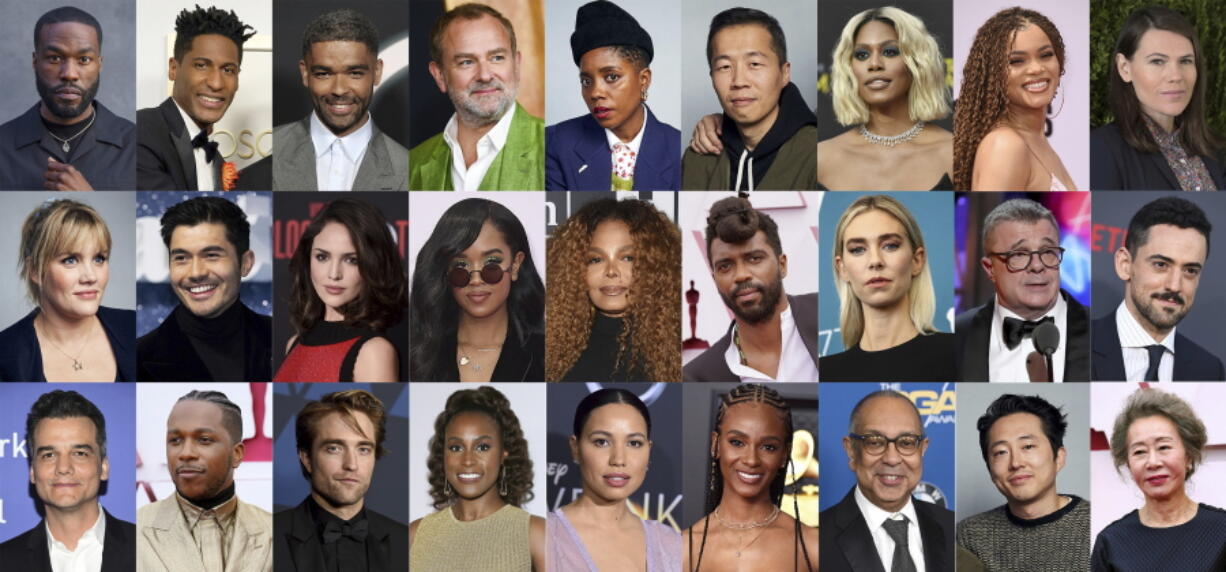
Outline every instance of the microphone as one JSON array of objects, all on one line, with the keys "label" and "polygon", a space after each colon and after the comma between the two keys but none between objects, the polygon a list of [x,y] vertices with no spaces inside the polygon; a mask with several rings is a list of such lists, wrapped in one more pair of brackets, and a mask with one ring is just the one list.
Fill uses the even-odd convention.
[{"label": "microphone", "polygon": [[1058,328],[1051,322],[1044,322],[1035,328],[1032,334],[1032,340],[1036,351],[1044,356],[1044,360],[1047,365],[1047,376],[1048,380],[1054,382],[1054,365],[1052,359],[1053,355],[1059,346],[1060,340],[1060,333]]}]

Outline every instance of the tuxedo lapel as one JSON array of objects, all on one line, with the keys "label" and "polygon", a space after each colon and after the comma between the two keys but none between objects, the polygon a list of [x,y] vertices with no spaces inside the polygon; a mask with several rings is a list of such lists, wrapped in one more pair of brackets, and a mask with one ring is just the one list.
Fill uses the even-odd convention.
[{"label": "tuxedo lapel", "polygon": [[988,381],[989,371],[988,364],[992,317],[994,310],[994,301],[990,301],[981,308],[974,316],[972,320],[970,330],[967,334],[967,346],[962,357],[961,371],[962,375],[961,381]]},{"label": "tuxedo lapel", "polygon": [[290,552],[292,559],[292,569],[298,572],[324,572],[322,548],[307,502],[304,501],[294,509],[291,530],[287,533]]},{"label": "tuxedo lapel", "polygon": [[1066,324],[1066,341],[1064,382],[1083,382],[1090,380],[1090,349],[1089,318],[1086,309],[1070,296],[1066,296],[1067,307]]},{"label": "tuxedo lapel", "polygon": [[173,99],[167,98],[159,107],[164,119],[169,127],[169,136],[171,145],[175,150],[185,177],[182,186],[183,190],[198,190],[198,186],[193,151],[190,140],[187,135],[187,128]]},{"label": "tuxedo lapel", "polygon": [[389,558],[392,547],[387,530],[377,525],[377,521],[368,515],[368,521],[369,527],[368,532],[369,536],[365,544],[367,554],[368,572],[383,572],[392,570]]}]

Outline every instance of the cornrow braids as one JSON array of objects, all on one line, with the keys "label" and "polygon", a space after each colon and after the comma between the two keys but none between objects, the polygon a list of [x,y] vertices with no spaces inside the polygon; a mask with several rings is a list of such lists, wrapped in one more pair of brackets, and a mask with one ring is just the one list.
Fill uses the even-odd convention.
[{"label": "cornrow braids", "polygon": [[221,35],[233,41],[237,47],[240,64],[243,56],[243,44],[257,33],[254,28],[240,21],[233,10],[227,11],[214,7],[202,8],[197,4],[194,10],[183,9],[176,18],[175,25],[176,37],[174,47],[174,59],[181,62],[184,55],[191,49],[193,41],[197,36],[209,34]]},{"label": "cornrow braids", "polygon": [[242,417],[241,408],[229,399],[227,395],[220,391],[204,390],[206,391],[193,390],[179,398],[176,403],[187,401],[199,401],[213,404],[221,409],[223,413],[223,423],[232,440],[232,445],[242,442]]}]

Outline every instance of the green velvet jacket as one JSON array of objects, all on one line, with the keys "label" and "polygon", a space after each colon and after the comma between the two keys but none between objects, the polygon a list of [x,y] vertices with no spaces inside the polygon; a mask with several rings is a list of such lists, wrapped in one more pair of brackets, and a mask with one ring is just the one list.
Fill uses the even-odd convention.
[{"label": "green velvet jacket", "polygon": [[[506,143],[484,176],[479,190],[544,190],[544,120],[532,116],[517,103],[515,107]],[[452,163],[451,151],[441,132],[411,149],[409,156],[410,179],[409,190],[453,190],[450,168]]]}]

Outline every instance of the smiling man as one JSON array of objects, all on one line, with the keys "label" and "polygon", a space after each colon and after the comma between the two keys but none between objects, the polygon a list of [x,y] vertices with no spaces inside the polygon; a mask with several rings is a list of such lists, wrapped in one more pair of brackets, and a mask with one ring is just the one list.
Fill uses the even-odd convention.
[{"label": "smiling man", "polygon": [[787,255],[783,253],[777,225],[768,214],[754,209],[746,198],[726,197],[710,207],[705,234],[708,260],[714,281],[722,299],[735,318],[724,337],[683,367],[683,381],[763,382],[768,381],[816,382],[818,378],[817,361],[817,293],[786,296],[783,280],[787,275]]},{"label": "smiling man", "polygon": [[849,468],[856,474],[857,485],[839,503],[821,512],[821,571],[828,572],[879,570],[894,572],[952,572],[954,568],[953,532],[953,512],[941,506],[913,498],[912,493],[922,477],[924,456],[929,444],[918,409],[907,395],[891,390],[880,390],[868,394],[855,405],[850,415],[849,432],[842,440]]},{"label": "smiling man", "polygon": [[40,396],[27,414],[25,439],[29,454],[29,477],[42,508],[44,519],[32,529],[0,544],[0,563],[15,570],[65,572],[126,572],[134,569],[135,525],[116,518],[101,508],[98,498],[102,482],[109,479],[109,461],[107,457],[105,418],[95,405],[75,391],[54,390]]},{"label": "smiling man", "polygon": [[178,399],[166,422],[166,461],[176,494],[140,508],[137,514],[139,533],[137,545],[138,570],[145,572],[223,571],[228,572],[267,572],[272,570],[272,517],[266,510],[240,501],[235,492],[234,472],[243,461],[244,451],[241,409],[223,393],[215,391],[191,391]]},{"label": "smiling man", "polygon": [[100,85],[103,62],[101,25],[92,15],[75,7],[65,6],[44,13],[34,26],[34,48],[32,63],[36,85],[41,101],[18,117],[0,126],[0,190],[42,190],[74,191],[130,189],[135,182],[132,173],[136,159],[135,125],[117,116],[95,99]]},{"label": "smiling man", "polygon": [[297,572],[320,571],[325,572],[356,571],[387,572],[408,570],[408,555],[405,543],[408,527],[374,511],[365,502],[377,461],[385,455],[386,413],[383,402],[365,390],[348,390],[327,394],[319,401],[311,401],[298,413],[295,423],[298,455],[303,474],[310,482],[311,494],[295,508],[276,513],[274,520],[275,538],[274,556],[276,571]]},{"label": "smiling man", "polygon": [[1203,211],[1195,203],[1178,197],[1164,197],[1144,205],[1131,219],[1123,246],[1115,252],[1114,267],[1116,274],[1125,284],[1124,300],[1113,313],[1092,321],[1093,359],[1092,380],[1098,381],[1226,381],[1226,372],[1219,358],[1176,331],[1176,326],[1190,313],[1209,252],[1211,225]]},{"label": "smiling man", "polygon": [[193,10],[182,10],[176,19],[173,57],[168,61],[168,79],[173,82],[172,95],[157,107],[138,110],[138,131],[137,188],[143,190],[223,190],[222,159],[217,150],[217,143],[209,140],[214,124],[220,121],[231,104],[238,89],[244,43],[255,34],[254,29],[240,21],[235,13],[212,7],[203,9],[197,5]]},{"label": "smiling man", "polygon": [[[1010,199],[993,208],[983,220],[980,265],[994,285],[995,295],[993,301],[958,314],[955,325],[955,357],[962,381],[1020,382],[1035,381],[1087,381],[1089,377],[1089,320],[1087,310],[1061,288],[1060,267],[1063,257],[1058,223],[1049,209],[1029,199]],[[1048,380],[1044,358],[1036,348],[1032,333],[1043,323],[1052,323],[1059,332],[1058,344],[1051,358],[1054,379]]]},{"label": "smiling man", "polygon": [[302,120],[277,127],[274,132],[277,149],[273,156],[273,189],[342,191],[357,190],[408,190],[407,150],[378,129],[369,111],[375,91],[381,80],[383,63],[379,57],[378,31],[368,17],[353,10],[344,9],[322,14],[308,24],[302,38],[302,58],[298,63],[303,85],[310,94],[314,111]]},{"label": "smiling man", "polygon": [[1065,466],[1067,453],[1063,441],[1067,426],[1066,415],[1058,408],[1040,397],[1005,394],[997,398],[977,421],[981,451],[993,483],[1007,501],[1004,505],[958,522],[956,536],[958,546],[972,552],[990,571],[1019,572],[1034,570],[1061,572],[1083,571],[1090,568],[1090,502],[1073,495],[1058,495],[1056,489],[1056,476]]},{"label": "smiling man", "polygon": [[544,125],[541,119],[530,115],[516,100],[520,77],[521,58],[512,24],[499,12],[486,4],[460,4],[445,13],[432,26],[429,70],[439,90],[448,95],[456,110],[443,131],[413,148],[409,161],[411,190],[544,190]]},{"label": "smiling man", "polygon": [[711,80],[723,112],[720,134],[723,151],[717,155],[703,155],[687,148],[682,159],[682,189],[739,190],[816,189],[816,118],[796,86],[792,83],[784,33],[777,20],[764,12],[749,8],[731,8],[716,15],[711,22],[706,48]]},{"label": "smiling man", "polygon": [[269,381],[271,377],[271,319],[247,308],[240,300],[241,279],[249,274],[255,262],[254,252],[250,250],[250,228],[246,214],[234,202],[218,197],[196,197],[170,207],[161,217],[161,236],[169,252],[169,284],[180,303],[158,327],[137,340],[138,381]]}]

